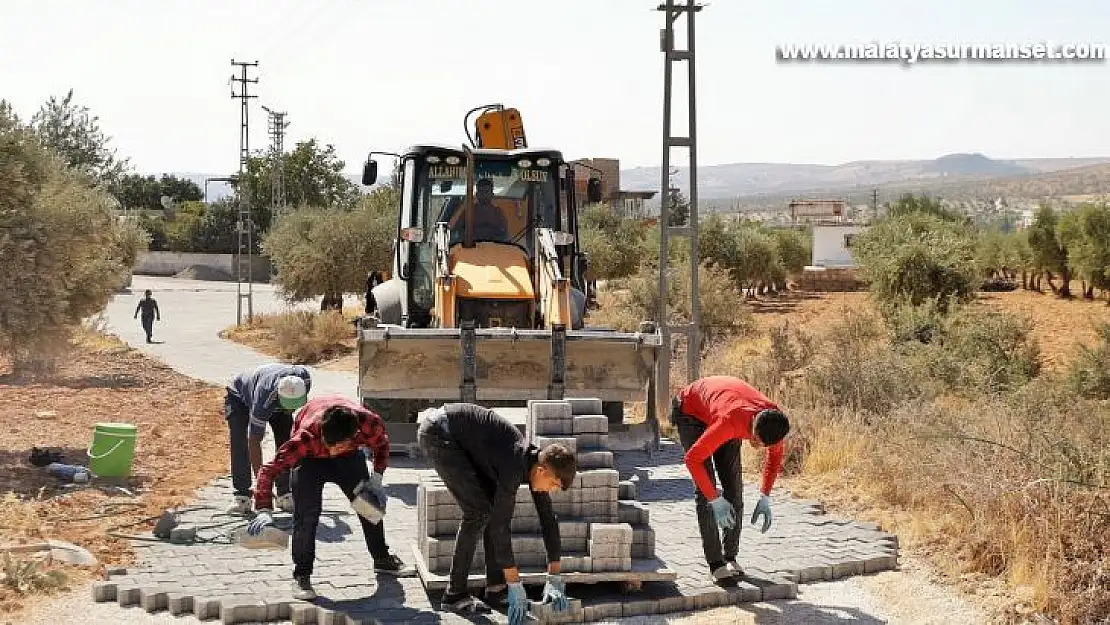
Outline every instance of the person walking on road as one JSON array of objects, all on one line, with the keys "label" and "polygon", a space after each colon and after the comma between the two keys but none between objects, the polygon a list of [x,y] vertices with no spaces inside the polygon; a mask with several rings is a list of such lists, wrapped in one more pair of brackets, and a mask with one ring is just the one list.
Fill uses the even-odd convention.
[{"label": "person walking on road", "polygon": [[[741,379],[729,376],[712,376],[702,378],[683,388],[672,400],[671,421],[678,431],[681,444],[685,450],[685,463],[694,481],[696,509],[704,554],[714,581],[743,577],[744,573],[737,560],[742,525],[735,517],[743,514],[741,470],[741,442],[746,439],[753,448],[767,447],[760,488],[761,496],[751,516],[752,525],[763,516],[762,532],[766,532],[773,522],[769,494],[782,467],[784,454],[784,439],[790,428],[788,419],[779,408],[759,391]],[[713,476],[714,465],[724,493],[719,495]],[[724,531],[723,549],[719,529]]]},{"label": "person walking on road", "polygon": [[[296,414],[293,436],[278,449],[274,459],[262,467],[254,493],[256,516],[247,527],[248,534],[257,535],[273,523],[271,485],[276,476],[287,470],[292,470],[293,520],[292,550],[294,599],[310,601],[317,597],[311,583],[315,556],[316,532],[322,510],[322,494],[325,483],[331,482],[339,486],[358,513],[366,544],[373,559],[375,572],[403,576],[414,574],[399,557],[391,553],[386,542],[383,516],[372,521],[363,516],[363,501],[356,502],[356,498],[368,501],[384,516],[386,496],[382,483],[389,456],[389,440],[381,416],[342,396],[321,396],[308,401]],[[361,447],[369,448],[373,459],[373,474],[368,471]]]},{"label": "person walking on road", "polygon": [[[238,374],[227,388],[224,405],[225,417],[229,426],[230,457],[234,502],[230,512],[243,515],[251,513],[251,497],[252,475],[258,476],[263,463],[261,444],[268,424],[273,433],[276,446],[280,446],[290,439],[293,423],[293,412],[305,404],[311,387],[311,376],[306,366],[272,363]],[[278,507],[287,513],[293,509],[293,499],[290,493],[288,472],[277,477]]]},{"label": "person walking on road", "polygon": [[[577,472],[576,456],[563,445],[553,444],[541,450],[528,444],[518,428],[490,409],[468,403],[451,403],[431,411],[417,429],[418,444],[462,510],[463,519],[457,533],[448,587],[440,608],[463,615],[489,613],[491,602],[508,607],[510,625],[519,625],[524,622],[529,605],[513,554],[510,523],[514,510],[517,490],[522,483],[528,483],[540,521],[548,560],[548,575],[543,595],[543,602],[553,604],[556,610],[567,610],[568,604],[564,580],[560,574],[561,547],[558,521],[549,495],[552,491],[571,488]],[[470,595],[467,589],[470,569],[479,536],[483,538],[486,563],[486,603]]]},{"label": "person walking on road", "polygon": [[142,316],[141,321],[142,326],[145,332],[147,343],[152,343],[152,333],[154,321],[156,320],[160,321],[160,313],[157,302],[152,296],[152,291],[148,289],[144,291],[144,298],[139,301],[133,318],[139,317],[141,311]]}]

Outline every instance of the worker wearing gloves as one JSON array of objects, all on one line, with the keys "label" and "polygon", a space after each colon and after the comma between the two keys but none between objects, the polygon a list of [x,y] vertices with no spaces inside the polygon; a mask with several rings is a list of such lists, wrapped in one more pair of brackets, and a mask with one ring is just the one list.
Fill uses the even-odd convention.
[{"label": "worker wearing gloves", "polygon": [[[789,421],[776,405],[755,388],[738,378],[727,376],[713,376],[700,379],[683,388],[672,401],[671,422],[678,430],[680,441],[685,450],[685,463],[694,481],[697,517],[705,556],[714,580],[719,581],[743,576],[744,572],[737,562],[741,528],[736,516],[743,514],[740,445],[746,439],[753,448],[767,447],[767,454],[763,468],[760,498],[751,517],[752,525],[762,516],[761,532],[766,532],[773,522],[769,494],[782,467],[784,452],[783,439],[789,431]],[[724,493],[718,494],[712,472],[714,464]],[[719,529],[724,531],[723,549]]]},{"label": "worker wearing gloves", "polygon": [[[521,625],[525,621],[529,604],[512,551],[510,523],[514,510],[517,490],[522,483],[528,483],[539,518],[548,559],[548,577],[541,602],[552,604],[559,611],[568,609],[565,582],[560,573],[561,546],[558,522],[549,493],[557,489],[570,489],[577,472],[576,456],[563,445],[552,444],[541,451],[528,443],[517,427],[491,410],[470,403],[451,403],[427,413],[417,432],[418,444],[462,510],[463,519],[457,533],[448,587],[440,608],[466,616],[490,612],[490,604],[507,605],[510,625]],[[486,602],[468,594],[467,582],[479,535],[483,538],[486,563]]]},{"label": "worker wearing gloves", "polygon": [[[256,535],[273,523],[270,484],[281,471],[292,469],[293,521],[292,550],[294,586],[294,599],[311,600],[317,598],[311,582],[315,557],[315,538],[322,507],[322,494],[325,483],[330,482],[339,486],[358,514],[367,547],[373,559],[375,572],[399,575],[411,574],[400,558],[390,552],[386,543],[383,519],[386,496],[381,484],[389,459],[389,442],[381,416],[342,396],[321,396],[310,401],[297,413],[293,435],[277,452],[274,459],[260,470],[254,497],[256,516],[248,526],[248,534]],[[361,447],[368,447],[373,457],[373,474],[368,471]]]},{"label": "worker wearing gloves", "polygon": [[[310,373],[305,366],[274,363],[264,365],[236,376],[227,388],[224,408],[230,436],[230,460],[235,503],[229,512],[245,515],[251,513],[251,495],[252,475],[257,476],[263,462],[261,444],[268,424],[278,447],[289,440],[293,424],[293,412],[305,404],[311,385]],[[293,502],[289,490],[289,476],[286,472],[277,478],[278,507],[285,512],[292,511]]]}]

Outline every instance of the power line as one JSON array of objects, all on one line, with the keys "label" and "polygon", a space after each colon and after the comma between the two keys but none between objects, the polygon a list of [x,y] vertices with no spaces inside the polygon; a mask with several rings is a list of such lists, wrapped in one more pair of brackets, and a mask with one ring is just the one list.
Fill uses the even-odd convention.
[{"label": "power line", "polygon": [[[231,98],[240,100],[240,135],[238,189],[238,214],[237,231],[238,235],[237,258],[237,324],[242,325],[242,309],[243,299],[247,300],[247,318],[249,323],[253,318],[253,284],[251,271],[253,248],[253,223],[250,199],[250,183],[246,176],[249,166],[249,100],[259,96],[249,94],[249,85],[258,83],[259,78],[248,78],[248,69],[258,67],[258,62],[238,62],[232,59],[230,64],[240,69],[240,76],[231,75]],[[239,83],[239,92],[236,94],[235,83]],[[245,282],[246,292],[242,291]]]}]

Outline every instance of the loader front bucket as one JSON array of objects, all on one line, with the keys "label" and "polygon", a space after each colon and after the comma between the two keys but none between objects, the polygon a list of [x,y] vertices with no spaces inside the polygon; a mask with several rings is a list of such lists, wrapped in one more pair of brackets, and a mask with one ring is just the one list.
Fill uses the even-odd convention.
[{"label": "loader front bucket", "polygon": [[[422,329],[375,325],[368,319],[359,326],[359,393],[363,403],[383,414],[387,421],[412,423],[415,411],[450,401],[467,401],[489,406],[523,406],[528,400],[585,397],[617,402],[647,401],[663,339],[658,331],[625,333],[595,330],[518,330],[502,328],[476,328]],[[411,429],[390,424],[391,444],[406,444]]]},{"label": "loader front bucket", "polygon": [[656,355],[662,339],[658,333],[629,333],[583,330],[562,332],[564,340],[560,341],[559,331],[490,328],[474,329],[411,329],[392,326],[381,326],[374,328],[361,328],[359,334],[359,390],[363,397],[382,399],[466,400],[472,401],[550,399],[552,394],[562,393],[564,397],[593,397],[608,401],[642,401],[654,372]]}]

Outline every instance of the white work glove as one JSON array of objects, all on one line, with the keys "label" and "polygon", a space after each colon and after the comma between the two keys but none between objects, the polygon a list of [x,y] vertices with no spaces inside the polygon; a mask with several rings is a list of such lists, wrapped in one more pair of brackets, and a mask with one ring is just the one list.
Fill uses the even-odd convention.
[{"label": "white work glove", "polygon": [[[386,512],[386,506],[387,496],[382,488],[373,486],[373,478],[370,480],[362,481],[354,489],[354,497],[351,501],[351,505],[355,512],[374,525],[380,523]],[[377,476],[381,479],[379,474],[373,474]]]},{"label": "white work glove", "polygon": [[378,490],[382,489],[383,474],[376,472],[372,472],[370,476],[369,487]]},{"label": "white work glove", "polygon": [[750,520],[752,525],[756,524],[758,518],[762,516],[764,520],[760,532],[765,533],[770,527],[773,520],[773,515],[771,510],[770,499],[768,495],[761,495],[760,499],[754,509]]}]

